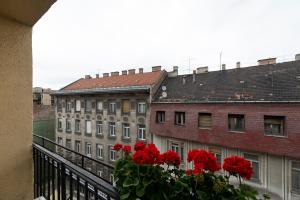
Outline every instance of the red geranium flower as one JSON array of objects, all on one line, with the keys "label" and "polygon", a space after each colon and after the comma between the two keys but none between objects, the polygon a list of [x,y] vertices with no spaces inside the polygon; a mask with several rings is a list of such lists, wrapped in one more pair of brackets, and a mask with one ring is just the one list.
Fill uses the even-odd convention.
[{"label": "red geranium flower", "polygon": [[223,169],[230,173],[230,174],[235,176],[238,175],[246,179],[251,179],[252,173],[253,175],[253,170],[250,162],[242,157],[236,156],[232,156],[225,159],[224,160]]},{"label": "red geranium flower", "polygon": [[118,151],[123,148],[121,147],[124,145],[118,143],[114,145],[113,149],[117,151]]},{"label": "red geranium flower", "polygon": [[169,165],[173,165],[177,167],[180,165],[180,159],[179,155],[175,152],[171,150],[168,151],[162,154],[164,159],[164,163],[165,163]]},{"label": "red geranium flower", "polygon": [[[145,147],[141,145],[137,147],[144,147],[139,150],[137,150],[133,155],[133,161],[137,164],[153,164],[151,165],[158,163],[160,158],[160,154],[157,148],[154,144],[150,144]],[[135,148],[136,150],[136,146],[135,144]]]},{"label": "red geranium flower", "polygon": [[146,144],[145,143],[141,141],[142,142],[137,142],[134,147],[134,149],[135,151],[142,150],[146,147]]},{"label": "red geranium flower", "polygon": [[131,146],[127,145],[123,147],[123,151],[126,153],[132,152],[131,151]]},{"label": "red geranium flower", "polygon": [[188,159],[187,157],[188,162],[194,161],[195,167],[196,165],[200,166],[201,163],[202,168],[199,167],[195,170],[198,171],[205,170],[213,172],[220,170],[220,165],[217,163],[216,158],[212,153],[208,152],[209,151],[195,149],[188,152]]}]

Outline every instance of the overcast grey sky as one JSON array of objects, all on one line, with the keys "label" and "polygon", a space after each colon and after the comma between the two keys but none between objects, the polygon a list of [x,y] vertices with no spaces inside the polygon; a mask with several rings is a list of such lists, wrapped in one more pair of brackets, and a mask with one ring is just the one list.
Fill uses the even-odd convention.
[{"label": "overcast grey sky", "polygon": [[191,57],[191,69],[203,66],[209,66],[209,70],[219,70],[219,55],[222,50],[222,63],[226,63],[228,68],[234,67],[237,61],[241,61],[242,66],[255,65],[258,59],[268,57],[277,57],[281,60],[292,60],[294,54],[300,53],[300,0],[169,0],[58,0],[53,6],[33,28],[33,73],[34,78],[33,85],[58,89],[88,74],[93,76],[97,73],[101,74],[105,72],[120,71],[125,69],[142,67],[147,71],[151,71],[151,66],[160,65],[167,70],[171,70],[174,65],[178,65],[181,73],[188,73],[189,59]]}]

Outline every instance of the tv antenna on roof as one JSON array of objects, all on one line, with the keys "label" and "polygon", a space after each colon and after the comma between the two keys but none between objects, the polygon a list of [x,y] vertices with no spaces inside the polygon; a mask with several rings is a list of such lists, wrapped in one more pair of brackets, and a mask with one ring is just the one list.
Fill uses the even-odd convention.
[{"label": "tv antenna on roof", "polygon": [[220,65],[219,66],[221,71],[222,67],[222,52],[221,50],[219,59],[220,61]]}]

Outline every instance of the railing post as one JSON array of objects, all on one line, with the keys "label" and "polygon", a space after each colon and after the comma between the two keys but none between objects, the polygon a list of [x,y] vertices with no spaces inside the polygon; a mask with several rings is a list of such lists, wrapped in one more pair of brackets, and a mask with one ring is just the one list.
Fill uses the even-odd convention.
[{"label": "railing post", "polygon": [[45,147],[45,141],[43,136],[42,139],[42,147]]},{"label": "railing post", "polygon": [[84,156],[81,156],[81,167],[84,168]]},{"label": "railing post", "polygon": [[65,172],[66,174],[65,168],[65,164],[63,163],[61,163],[61,188],[62,200],[66,200],[66,176]]}]

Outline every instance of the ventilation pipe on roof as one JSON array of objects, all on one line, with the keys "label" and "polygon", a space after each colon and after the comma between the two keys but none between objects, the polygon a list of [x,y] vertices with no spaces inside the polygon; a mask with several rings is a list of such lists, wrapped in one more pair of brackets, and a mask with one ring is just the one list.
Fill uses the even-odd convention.
[{"label": "ventilation pipe on roof", "polygon": [[222,70],[226,70],[226,64],[222,64]]},{"label": "ventilation pipe on roof", "polygon": [[236,62],[236,68],[240,69],[239,68],[241,67],[241,63],[240,62]]},{"label": "ventilation pipe on roof", "polygon": [[91,79],[91,76],[89,75],[85,75],[85,79]]},{"label": "ventilation pipe on roof", "polygon": [[198,67],[196,71],[197,74],[206,73],[208,72],[208,66],[204,66],[206,67]]},{"label": "ventilation pipe on roof", "polygon": [[129,69],[128,72],[129,75],[135,74],[135,69]]},{"label": "ventilation pipe on roof", "polygon": [[178,76],[178,66],[173,66],[173,71],[168,72],[168,77],[174,77]]},{"label": "ventilation pipe on roof", "polygon": [[159,71],[161,71],[161,66],[153,66],[152,68],[152,72]]},{"label": "ventilation pipe on roof", "polygon": [[265,65],[272,64],[276,64],[276,57],[274,58],[261,59],[257,61],[258,63],[258,65]]},{"label": "ventilation pipe on roof", "polygon": [[296,54],[295,57],[295,61],[300,61],[300,54]]},{"label": "ventilation pipe on roof", "polygon": [[96,78],[99,78],[99,74],[96,74]]},{"label": "ventilation pipe on roof", "polygon": [[127,75],[127,70],[122,70],[122,75]]},{"label": "ventilation pipe on roof", "polygon": [[183,85],[186,84],[186,76],[182,76]]},{"label": "ventilation pipe on roof", "polygon": [[193,83],[195,83],[196,79],[196,70],[193,70]]},{"label": "ventilation pipe on roof", "polygon": [[143,68],[139,68],[139,74],[143,74]]},{"label": "ventilation pipe on roof", "polygon": [[109,77],[109,73],[103,73],[103,77]]}]

